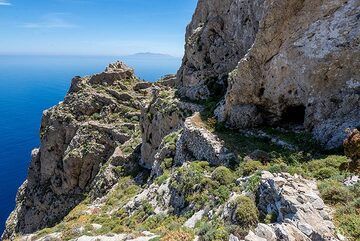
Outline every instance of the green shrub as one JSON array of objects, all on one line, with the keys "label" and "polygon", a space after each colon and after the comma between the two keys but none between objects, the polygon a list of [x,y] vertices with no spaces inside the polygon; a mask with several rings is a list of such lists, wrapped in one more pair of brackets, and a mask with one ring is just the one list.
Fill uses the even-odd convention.
[{"label": "green shrub", "polygon": [[212,195],[218,198],[221,204],[226,202],[229,197],[231,193],[230,187],[229,186],[221,185],[221,186],[210,191]]},{"label": "green shrub", "polygon": [[222,220],[219,220],[215,219],[211,221],[203,221],[199,222],[196,226],[198,231],[197,232],[200,237],[200,241],[227,241],[229,236],[229,233],[224,224]]},{"label": "green shrub", "polygon": [[331,167],[323,167],[318,170],[314,172],[313,176],[318,179],[322,179],[322,180],[337,176],[339,174],[339,170],[335,168],[330,166]]},{"label": "green shrub", "polygon": [[153,215],[148,218],[142,225],[141,223],[141,228],[144,230],[153,231],[151,232],[164,234],[166,233],[170,230],[177,230],[182,227],[182,226],[186,219],[172,215],[166,214],[156,214],[158,215]]},{"label": "green shrub", "polygon": [[163,175],[162,175],[155,179],[155,183],[158,185],[162,185],[163,184],[168,180],[169,176],[170,176],[168,172],[164,172]]},{"label": "green shrub", "polygon": [[247,182],[246,191],[255,192],[258,188],[261,180],[260,173],[256,173],[258,174],[253,175],[249,178]]},{"label": "green shrub", "polygon": [[173,158],[165,158],[161,164],[161,168],[164,169],[170,169],[173,165],[174,161]]},{"label": "green shrub", "polygon": [[228,185],[233,182],[235,178],[231,170],[226,167],[222,166],[218,167],[213,171],[212,176],[213,179],[223,185]]},{"label": "green shrub", "polygon": [[321,173],[318,173],[319,171],[320,170],[324,168],[328,168],[328,170],[323,170],[324,175],[329,174],[329,172],[332,172],[331,175],[335,175],[340,174],[339,168],[343,163],[347,163],[348,159],[344,156],[329,156],[323,159],[314,160],[305,165],[305,166],[309,172],[316,175],[317,173],[321,177]]},{"label": "green shrub", "polygon": [[[170,186],[183,196],[186,202],[185,206],[192,205],[194,210],[197,210],[205,206],[212,207],[223,204],[228,198],[234,185],[230,180],[234,180],[234,178],[224,177],[223,173],[233,174],[229,169],[223,167],[218,169],[216,172],[210,167],[208,162],[193,162],[188,165],[183,166],[176,171],[174,176],[171,180]],[[209,176],[209,174],[214,174],[218,180]],[[221,183],[226,183],[226,185],[222,185]]]},{"label": "green shrub", "polygon": [[341,183],[335,180],[325,180],[318,185],[321,195],[325,202],[332,204],[343,203],[345,203],[351,201],[354,197],[350,190],[347,188]]},{"label": "green shrub", "polygon": [[101,118],[101,117],[100,113],[94,113],[91,117],[91,119],[96,120],[100,120]]},{"label": "green shrub", "polygon": [[350,240],[360,240],[360,228],[359,230],[360,224],[360,198],[358,198],[353,201],[339,208],[336,212],[334,216],[334,219],[337,227],[339,228],[340,232],[347,236]]},{"label": "green shrub", "polygon": [[250,198],[246,196],[241,196],[236,199],[235,202],[236,207],[235,212],[235,218],[238,224],[243,227],[251,227],[257,224],[259,220],[258,215],[259,217],[259,213],[257,208],[253,200]]},{"label": "green shrub", "polygon": [[248,176],[256,172],[256,171],[264,169],[264,167],[261,162],[257,161],[247,161],[240,164],[240,169],[244,176]]},{"label": "green shrub", "polygon": [[278,163],[274,164],[270,165],[271,166],[267,168],[268,171],[272,173],[276,173],[285,172],[287,171],[288,167],[285,163]]},{"label": "green shrub", "polygon": [[170,134],[165,137],[164,138],[164,143],[167,145],[175,145],[180,134],[180,131],[176,131],[178,132],[174,132]]},{"label": "green shrub", "polygon": [[271,212],[267,214],[264,219],[264,223],[269,224],[274,223],[276,222],[278,217],[276,212]]}]

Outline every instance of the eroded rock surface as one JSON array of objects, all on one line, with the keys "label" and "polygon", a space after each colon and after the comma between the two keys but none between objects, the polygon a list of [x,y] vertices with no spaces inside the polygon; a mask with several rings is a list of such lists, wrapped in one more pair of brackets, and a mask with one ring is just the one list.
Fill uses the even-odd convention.
[{"label": "eroded rock surface", "polygon": [[194,99],[204,99],[214,95],[224,93],[226,89],[228,74],[234,69],[241,58],[245,55],[252,45],[254,41],[259,28],[259,21],[261,20],[263,13],[262,9],[264,4],[264,0],[249,1],[233,0],[200,0],[193,18],[186,31],[186,48],[182,66],[178,73],[178,85],[180,93],[189,98]]},{"label": "eroded rock surface", "polygon": [[204,127],[199,113],[196,113],[195,115],[186,119],[183,132],[177,143],[176,153],[175,157],[175,161],[177,164],[181,164],[187,161],[196,160],[204,160],[208,161],[212,165],[227,165],[229,161],[235,158],[235,155],[228,150],[224,145],[219,138],[218,138]]},{"label": "eroded rock surface", "polygon": [[192,21],[187,30],[186,43],[186,52],[183,64],[178,75],[178,84],[181,95],[194,99],[205,99],[211,96],[221,97],[228,83],[225,99],[215,111],[218,119],[235,128],[244,128],[267,124],[273,125],[284,124],[298,124],[303,125],[328,148],[333,148],[341,145],[346,136],[345,129],[357,127],[360,119],[359,98],[360,79],[360,37],[358,13],[360,9],[358,1],[335,0],[326,2],[305,0],[301,1],[266,0],[262,1],[242,1],[200,1]]},{"label": "eroded rock surface", "polygon": [[249,233],[245,240],[249,241],[262,240],[274,241],[283,239],[300,241],[303,240],[339,240],[335,233],[335,227],[331,220],[331,210],[326,206],[321,198],[317,189],[316,182],[305,179],[297,175],[292,176],[286,173],[272,174],[268,172],[263,172],[261,179],[261,183],[258,192],[258,206],[261,216],[272,215],[276,218],[276,222],[271,224],[266,224],[260,223],[254,231]]},{"label": "eroded rock surface", "polygon": [[[32,152],[32,159],[27,179],[18,192],[16,208],[9,217],[3,239],[11,238],[14,233],[30,233],[42,228],[53,225],[62,218],[84,198],[84,194],[94,187],[101,190],[96,194],[104,193],[116,182],[116,176],[110,167],[124,164],[114,161],[106,167],[104,172],[100,172],[103,165],[111,159],[115,159],[120,155],[128,160],[126,156],[121,154],[121,149],[132,148],[140,143],[140,129],[138,123],[140,112],[140,102],[146,100],[146,94],[139,94],[131,89],[139,82],[131,69],[120,62],[109,65],[104,73],[82,78],[78,77],[73,79],[71,87],[63,102],[44,112],[41,125],[41,147]],[[107,178],[95,178],[99,175],[106,176]],[[125,95],[129,95],[127,99],[121,98]]]},{"label": "eroded rock surface", "polygon": [[151,102],[146,106],[142,108],[141,120],[142,140],[141,152],[142,154],[141,164],[145,167],[151,169],[156,160],[158,164],[161,159],[167,155],[164,148],[167,143],[163,143],[165,137],[172,133],[179,131],[183,126],[185,118],[195,111],[199,111],[203,108],[196,104],[181,101],[177,98],[175,96],[174,90],[170,88],[162,86],[160,81],[160,87],[156,87],[152,89],[153,96]]}]

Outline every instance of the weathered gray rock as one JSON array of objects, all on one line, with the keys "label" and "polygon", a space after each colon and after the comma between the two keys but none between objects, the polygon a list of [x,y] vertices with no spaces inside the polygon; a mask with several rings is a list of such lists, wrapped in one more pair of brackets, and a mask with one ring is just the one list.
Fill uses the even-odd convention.
[{"label": "weathered gray rock", "polygon": [[274,175],[267,172],[263,172],[260,186],[258,192],[258,207],[261,215],[265,216],[269,214],[277,216],[276,222],[268,225],[260,223],[254,231],[249,233],[245,240],[252,241],[261,239],[273,241],[285,238],[287,240],[338,240],[333,223],[329,219],[331,211],[323,202],[317,189],[316,182],[305,179],[297,175],[292,176],[286,173],[274,174]]},{"label": "weathered gray rock", "polygon": [[226,89],[228,73],[234,69],[241,58],[245,55],[252,45],[254,41],[259,28],[259,22],[263,15],[262,11],[264,0],[259,0],[247,2],[240,0],[200,0],[193,18],[186,31],[186,40],[185,55],[183,59],[183,63],[178,73],[178,86],[180,93],[189,98],[194,99],[205,99],[211,95],[223,94]]},{"label": "weathered gray rock", "polygon": [[176,145],[176,150],[175,161],[177,164],[181,164],[187,161],[196,160],[204,160],[208,161],[212,165],[227,165],[229,161],[234,159],[235,155],[228,150],[221,141],[221,140],[209,131],[204,127],[200,116],[198,112],[195,115],[186,119],[184,126],[183,132],[181,136]]},{"label": "weathered gray rock", "polygon": [[[142,108],[141,117],[142,142],[141,151],[142,154],[141,163],[145,168],[151,169],[155,161],[155,156],[159,150],[160,145],[163,141],[163,138],[171,133],[176,131],[181,128],[183,122],[185,117],[183,115],[178,106],[178,100],[174,98],[174,94],[172,90],[168,91],[157,87],[157,88],[153,90],[153,98],[149,105]],[[160,97],[161,93],[164,93],[162,98]]]},{"label": "weathered gray rock", "polygon": [[144,190],[133,198],[123,207],[130,215],[140,208],[144,202],[147,202],[153,206],[155,214],[166,214],[170,211],[171,205],[171,193],[169,185],[170,180],[168,179],[166,182],[160,185],[154,183],[145,188]]},{"label": "weathered gray rock", "polygon": [[89,81],[89,84],[94,85],[94,84],[98,84],[113,85],[116,81],[123,80],[129,80],[134,78],[134,70],[131,68],[127,66],[122,62],[118,61],[109,65],[105,70],[105,71],[99,74],[92,75]]},{"label": "weathered gray rock", "polygon": [[[62,218],[84,198],[84,194],[88,192],[93,188],[99,190],[98,195],[103,194],[115,184],[117,179],[114,166],[123,164],[113,162],[101,171],[101,167],[116,155],[115,151],[126,145],[130,139],[135,140],[135,136],[140,130],[136,120],[128,119],[124,116],[119,118],[125,112],[131,111],[140,113],[140,109],[128,102],[129,98],[139,102],[145,97],[129,91],[139,80],[133,75],[133,71],[122,63],[118,62],[109,66],[104,73],[84,78],[77,77],[73,79],[69,92],[66,96],[64,102],[48,110],[44,111],[41,126],[41,143],[40,148],[33,151],[27,179],[18,191],[16,207],[8,219],[2,239],[12,239],[16,233],[24,234],[31,233],[41,228],[52,226]],[[123,96],[129,96],[125,99],[115,97],[109,89],[110,84],[112,90],[122,92]],[[128,157],[127,161],[131,162],[135,160]],[[126,85],[131,88],[122,88]]]},{"label": "weathered gray rock", "polygon": [[134,91],[137,91],[149,88],[153,86],[153,84],[149,82],[141,82],[137,84],[133,87]]},{"label": "weathered gray rock", "polygon": [[158,81],[157,80],[156,84],[159,84],[163,86],[173,87],[171,88],[175,87],[177,78],[176,75],[168,74],[170,75],[167,75],[163,77]]},{"label": "weathered gray rock", "polygon": [[253,1],[231,0],[222,1],[210,0],[200,0],[192,21],[187,29],[185,54],[182,66],[178,73],[177,85],[181,95],[193,99],[205,99],[211,96],[221,97],[226,91],[225,97],[215,112],[218,119],[235,128],[245,128],[265,124],[301,124],[328,148],[339,147],[346,136],[344,129],[358,127],[360,120],[360,59],[360,30],[358,18],[360,7],[357,0],[338,0],[327,2],[306,0],[302,1],[260,0]]},{"label": "weathered gray rock", "polygon": [[201,210],[197,212],[190,218],[184,223],[184,227],[190,228],[194,228],[197,222],[201,220],[203,217],[205,213],[205,211],[203,210]]},{"label": "weathered gray rock", "polygon": [[142,166],[152,170],[154,163],[159,165],[163,158],[168,154],[165,148],[167,143],[163,143],[165,137],[172,133],[176,132],[183,127],[183,125],[185,118],[193,113],[202,109],[199,105],[187,102],[181,101],[175,97],[174,90],[166,87],[157,87],[153,89],[153,97],[150,103],[142,108],[141,117],[142,142],[141,151],[142,156],[141,161]]},{"label": "weathered gray rock", "polygon": [[[266,1],[258,11],[264,12],[259,24],[259,30],[253,45],[230,76],[224,105],[218,113],[219,118],[226,121],[229,125],[239,128],[249,127],[263,123],[270,124],[289,123],[302,124],[309,130],[313,132],[314,136],[329,148],[338,147],[346,137],[345,128],[355,128],[360,122],[360,97],[359,93],[360,67],[359,23],[357,14],[360,10],[360,6],[356,0],[347,1],[339,0],[329,2],[313,1],[279,1]],[[237,21],[236,17],[231,21]]]}]

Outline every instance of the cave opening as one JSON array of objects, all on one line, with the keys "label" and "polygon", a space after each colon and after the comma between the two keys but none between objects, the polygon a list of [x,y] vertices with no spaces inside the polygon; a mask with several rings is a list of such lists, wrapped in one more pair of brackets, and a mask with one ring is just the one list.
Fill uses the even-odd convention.
[{"label": "cave opening", "polygon": [[305,113],[306,107],[303,105],[293,105],[286,107],[282,113],[281,122],[285,124],[290,124],[303,125],[304,123],[305,117]]}]

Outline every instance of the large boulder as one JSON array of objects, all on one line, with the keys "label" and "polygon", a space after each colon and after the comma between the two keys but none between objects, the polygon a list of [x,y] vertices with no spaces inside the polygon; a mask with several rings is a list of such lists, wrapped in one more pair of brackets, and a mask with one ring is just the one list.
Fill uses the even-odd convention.
[{"label": "large boulder", "polygon": [[175,97],[175,91],[168,87],[161,86],[152,88],[152,101],[142,108],[141,117],[142,144],[141,149],[141,165],[146,168],[151,169],[158,158],[157,157],[160,153],[166,141],[164,138],[170,134],[176,132],[182,128],[186,117],[196,111],[200,111],[202,107],[196,104],[184,102]]},{"label": "large boulder", "polygon": [[345,139],[344,143],[344,147],[345,155],[351,159],[351,162],[350,162],[345,165],[343,165],[343,168],[353,172],[356,173],[360,173],[360,131],[357,129],[353,129],[355,130],[349,131],[348,137]]},{"label": "large boulder", "polygon": [[348,136],[345,140],[344,143],[344,147],[345,155],[355,161],[356,161],[360,162],[360,132],[358,129],[354,129],[352,132],[351,130]]}]

